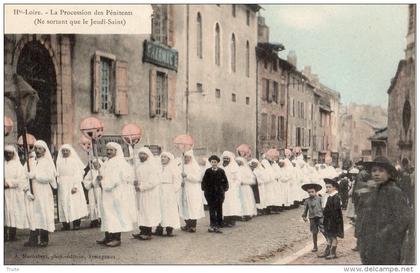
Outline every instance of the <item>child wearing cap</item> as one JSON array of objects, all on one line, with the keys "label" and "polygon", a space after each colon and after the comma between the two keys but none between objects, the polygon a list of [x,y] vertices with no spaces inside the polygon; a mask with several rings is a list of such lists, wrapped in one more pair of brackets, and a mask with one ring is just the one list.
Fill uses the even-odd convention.
[{"label": "child wearing cap", "polygon": [[303,220],[306,222],[308,217],[310,221],[310,230],[312,234],[314,247],[313,246],[312,252],[316,252],[318,250],[317,245],[317,236],[318,232],[324,233],[323,220],[322,201],[321,197],[317,193],[322,189],[322,185],[312,183],[310,184],[306,184],[302,185],[302,189],[309,194],[309,198],[305,199],[304,204],[304,211],[302,215]]},{"label": "child wearing cap", "polygon": [[336,178],[332,179],[325,178],[324,180],[326,185],[326,192],[328,196],[326,204],[323,210],[324,220],[323,224],[324,224],[325,235],[327,238],[327,246],[325,250],[323,255],[319,256],[328,259],[333,259],[337,258],[336,254],[337,244],[337,237],[344,238],[344,229],[340,198],[338,194],[339,185]]}]

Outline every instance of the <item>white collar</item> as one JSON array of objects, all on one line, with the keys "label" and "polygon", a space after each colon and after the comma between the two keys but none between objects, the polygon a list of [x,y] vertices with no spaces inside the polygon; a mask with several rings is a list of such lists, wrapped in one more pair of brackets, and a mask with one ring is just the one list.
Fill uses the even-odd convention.
[{"label": "white collar", "polygon": [[337,194],[339,192],[335,190],[334,192],[328,194],[329,196],[333,196]]}]

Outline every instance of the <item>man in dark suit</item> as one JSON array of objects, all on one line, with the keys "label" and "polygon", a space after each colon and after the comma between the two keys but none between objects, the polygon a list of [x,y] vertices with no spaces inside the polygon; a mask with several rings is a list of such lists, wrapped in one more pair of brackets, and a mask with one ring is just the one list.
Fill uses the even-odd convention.
[{"label": "man in dark suit", "polygon": [[213,155],[208,159],[212,167],[207,169],[203,177],[201,186],[208,204],[210,217],[210,226],[208,230],[210,232],[222,233],[220,229],[223,223],[223,213],[222,211],[225,193],[229,187],[227,178],[224,170],[218,167],[219,161],[220,163],[220,158],[215,155]]}]

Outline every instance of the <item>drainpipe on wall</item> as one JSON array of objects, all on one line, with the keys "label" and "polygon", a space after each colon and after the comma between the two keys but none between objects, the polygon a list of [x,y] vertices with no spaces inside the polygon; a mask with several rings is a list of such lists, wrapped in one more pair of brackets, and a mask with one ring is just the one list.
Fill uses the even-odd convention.
[{"label": "drainpipe on wall", "polygon": [[259,61],[258,60],[257,51],[256,54],[256,150],[256,158],[259,159],[259,146],[258,148],[259,140],[259,129],[258,131],[259,123],[259,89],[258,85],[259,81],[258,66]]},{"label": "drainpipe on wall", "polygon": [[287,95],[286,108],[286,124],[285,128],[286,130],[286,134],[285,141],[286,141],[285,145],[285,149],[289,148],[288,147],[288,136],[289,112],[289,104],[290,100],[289,95],[290,75],[290,72],[288,72],[287,75],[287,80],[286,91]]},{"label": "drainpipe on wall", "polygon": [[186,44],[187,42],[186,49],[186,94],[185,92],[186,100],[186,133],[188,136],[189,132],[189,10],[190,6],[188,4],[187,7],[187,13],[186,22],[187,26],[186,31]]}]

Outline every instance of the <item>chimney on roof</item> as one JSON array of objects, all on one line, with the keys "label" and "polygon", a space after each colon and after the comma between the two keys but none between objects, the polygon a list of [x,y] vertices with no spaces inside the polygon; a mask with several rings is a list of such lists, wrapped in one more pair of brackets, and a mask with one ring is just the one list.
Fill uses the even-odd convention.
[{"label": "chimney on roof", "polygon": [[268,43],[269,41],[269,28],[265,23],[265,18],[262,16],[258,16],[258,42],[263,43]]},{"label": "chimney on roof", "polygon": [[305,66],[303,72],[304,75],[310,79],[311,79],[312,76],[311,71],[311,66]]},{"label": "chimney on roof", "polygon": [[297,56],[295,52],[295,51],[292,50],[291,52],[290,50],[287,56],[287,61],[295,67],[297,67]]}]

